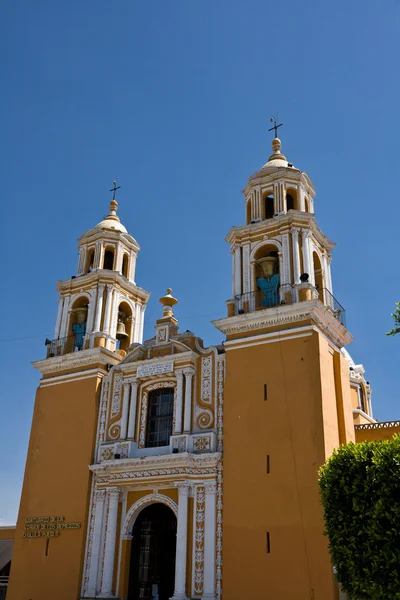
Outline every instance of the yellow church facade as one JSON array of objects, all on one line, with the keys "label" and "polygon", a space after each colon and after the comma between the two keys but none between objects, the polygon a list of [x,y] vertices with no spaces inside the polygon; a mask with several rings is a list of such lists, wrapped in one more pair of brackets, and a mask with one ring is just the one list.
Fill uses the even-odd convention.
[{"label": "yellow church facade", "polygon": [[159,299],[162,307],[153,338],[143,341],[144,314],[150,294],[135,283],[135,272],[139,246],[118,218],[115,196],[106,218],[79,238],[79,262],[77,276],[57,284],[59,303],[53,340],[46,340],[46,358],[33,363],[42,375],[37,393],[6,600],[72,600],[102,598],[125,600],[242,600],[268,596],[285,600],[337,600],[341,597],[329,557],[317,484],[317,471],[336,446],[346,442],[389,437],[400,429],[399,423],[381,424],[373,419],[370,387],[365,379],[363,366],[355,364],[344,347],[353,340],[346,327],[344,308],[334,299],[330,266],[333,244],[319,228],[314,216],[314,189],[309,176],[292,165],[282,153],[280,139],[274,138],[270,160],[250,178],[245,189],[245,223],[231,229],[227,237],[232,257],[232,287],[226,317],[213,323],[227,338],[221,346],[204,347],[202,340],[191,331],[180,332],[174,313],[175,300],[170,289]]}]

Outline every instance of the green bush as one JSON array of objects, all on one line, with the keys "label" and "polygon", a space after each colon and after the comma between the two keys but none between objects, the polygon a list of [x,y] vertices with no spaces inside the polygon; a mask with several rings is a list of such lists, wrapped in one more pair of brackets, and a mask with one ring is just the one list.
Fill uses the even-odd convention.
[{"label": "green bush", "polygon": [[389,332],[385,335],[391,336],[396,335],[400,333],[400,302],[397,302],[396,305],[395,312],[391,315],[394,321],[394,328]]},{"label": "green bush", "polygon": [[356,444],[352,443],[339,447],[321,468],[319,474],[319,482],[325,522],[325,533],[328,537],[332,562],[336,569],[336,574],[344,592],[353,600],[389,600],[400,599],[400,437],[396,436],[392,440],[367,442]]}]

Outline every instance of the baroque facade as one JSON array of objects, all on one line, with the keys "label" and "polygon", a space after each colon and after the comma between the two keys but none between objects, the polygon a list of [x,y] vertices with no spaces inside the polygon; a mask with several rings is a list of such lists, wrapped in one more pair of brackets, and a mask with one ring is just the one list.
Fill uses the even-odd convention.
[{"label": "baroque facade", "polygon": [[79,262],[77,276],[58,283],[59,301],[54,340],[46,340],[47,357],[33,364],[42,374],[36,398],[7,599],[68,600],[103,598],[127,600],[221,600],[242,600],[265,595],[286,600],[339,600],[340,592],[330,564],[317,487],[317,469],[340,443],[392,436],[399,424],[377,424],[372,415],[371,394],[362,365],[356,365],[344,347],[353,340],[346,327],[344,310],[332,294],[331,253],[334,245],[320,230],[314,216],[314,188],[308,175],[295,167],[283,156],[280,139],[274,138],[270,160],[250,178],[244,192],[245,224],[231,229],[227,237],[232,256],[232,296],[227,302],[227,317],[213,323],[227,338],[222,346],[208,347],[191,331],[179,332],[171,289],[160,300],[162,307],[153,338],[143,342],[144,315],[149,294],[134,282],[139,245],[119,220],[115,197],[106,218],[79,238]]}]

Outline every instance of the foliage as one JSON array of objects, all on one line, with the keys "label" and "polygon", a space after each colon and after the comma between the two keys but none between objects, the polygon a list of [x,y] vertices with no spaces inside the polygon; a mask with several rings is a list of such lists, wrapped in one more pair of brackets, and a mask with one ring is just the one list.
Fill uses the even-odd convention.
[{"label": "foliage", "polygon": [[355,600],[400,599],[400,437],[395,436],[391,441],[363,442],[359,444],[350,444],[339,447],[321,468],[319,474],[319,482],[325,521],[325,533],[328,537],[332,561],[336,568],[337,577],[348,597]]},{"label": "foliage", "polygon": [[394,319],[395,327],[389,332],[385,335],[392,336],[390,335],[395,335],[400,333],[400,302],[397,302],[396,305],[395,312],[391,315]]}]

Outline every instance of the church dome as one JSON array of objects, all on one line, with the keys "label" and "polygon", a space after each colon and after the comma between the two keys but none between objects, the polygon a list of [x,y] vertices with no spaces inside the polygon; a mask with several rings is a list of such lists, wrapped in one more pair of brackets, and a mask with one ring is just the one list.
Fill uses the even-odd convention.
[{"label": "church dome", "polygon": [[272,142],[272,150],[273,152],[269,158],[267,163],[262,167],[263,169],[267,168],[288,167],[289,164],[286,158],[281,152],[282,146],[280,138],[274,138]]},{"label": "church dome", "polygon": [[123,233],[127,233],[127,230],[123,224],[119,220],[110,219],[108,214],[107,217],[97,224],[96,227],[97,228],[105,230],[109,230],[118,231]]},{"label": "church dome", "polygon": [[96,228],[104,230],[119,231],[117,232],[127,233],[127,230],[124,225],[120,222],[120,218],[117,215],[118,204],[114,198],[110,203],[109,210],[109,214],[105,216],[101,222],[96,225]]}]

